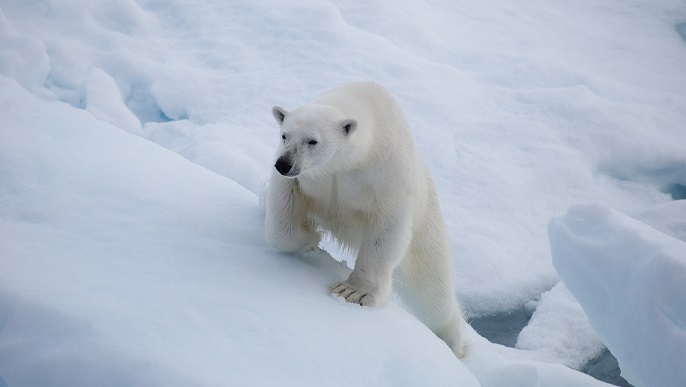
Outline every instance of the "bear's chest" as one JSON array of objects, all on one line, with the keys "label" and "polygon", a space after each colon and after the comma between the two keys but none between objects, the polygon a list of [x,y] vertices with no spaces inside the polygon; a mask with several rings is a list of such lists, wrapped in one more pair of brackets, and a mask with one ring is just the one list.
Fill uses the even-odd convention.
[{"label": "bear's chest", "polygon": [[319,212],[327,212],[334,213],[343,211],[347,213],[351,211],[357,212],[368,213],[374,211],[378,204],[379,194],[374,183],[360,175],[342,174],[344,175],[336,175],[322,176],[312,179],[304,179],[299,181],[301,190],[304,195],[311,200]]}]

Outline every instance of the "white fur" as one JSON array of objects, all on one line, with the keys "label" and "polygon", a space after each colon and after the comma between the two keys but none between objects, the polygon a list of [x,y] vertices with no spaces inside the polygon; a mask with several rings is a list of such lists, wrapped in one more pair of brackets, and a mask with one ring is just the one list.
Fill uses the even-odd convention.
[{"label": "white fur", "polygon": [[385,89],[373,83],[364,82],[346,85],[320,97],[312,103],[290,111],[274,106],[273,113],[281,127],[282,141],[266,199],[266,227],[268,241],[283,251],[304,251],[316,248],[320,240],[319,230],[328,231],[341,243],[357,252],[355,267],[348,279],[331,287],[331,291],[350,302],[379,307],[388,302],[393,284],[413,314],[448,344],[458,358],[466,355],[466,347],[462,333],[464,322],[459,306],[453,294],[452,265],[448,238],[440,211],[431,177],[415,148],[410,130],[397,103]]}]

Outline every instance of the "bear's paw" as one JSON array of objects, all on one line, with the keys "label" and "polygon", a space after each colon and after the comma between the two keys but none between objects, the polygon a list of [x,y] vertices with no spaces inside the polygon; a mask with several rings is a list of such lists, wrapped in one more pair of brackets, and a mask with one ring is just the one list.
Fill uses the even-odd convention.
[{"label": "bear's paw", "polygon": [[364,279],[351,277],[345,281],[333,285],[330,289],[331,293],[337,296],[343,297],[347,302],[354,303],[364,306],[378,307],[387,304],[389,297],[390,289],[385,290],[378,284],[372,281]]}]

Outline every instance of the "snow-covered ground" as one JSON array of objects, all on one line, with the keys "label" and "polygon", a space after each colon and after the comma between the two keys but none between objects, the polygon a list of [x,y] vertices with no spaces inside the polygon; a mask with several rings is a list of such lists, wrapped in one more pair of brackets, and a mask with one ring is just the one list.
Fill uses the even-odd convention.
[{"label": "snow-covered ground", "polygon": [[[684,290],[686,209],[686,199],[686,8],[681,1],[520,1],[401,3],[392,1],[350,2],[302,1],[0,0],[0,385],[460,385],[511,386],[603,385],[577,370],[609,346],[628,380],[638,386],[683,379],[685,320]],[[471,355],[460,363],[442,342],[396,304],[378,310],[349,305],[327,294],[328,285],[346,276],[350,269],[323,251],[303,256],[279,253],[265,243],[259,197],[272,164],[279,133],[269,111],[272,105],[294,107],[341,83],[374,79],[396,95],[412,125],[418,147],[434,176],[453,245],[457,294],[470,318],[524,308],[536,309],[513,349],[492,344],[470,329]],[[574,207],[563,217],[547,222],[579,201],[605,202]],[[350,258],[331,250],[338,260]]]}]

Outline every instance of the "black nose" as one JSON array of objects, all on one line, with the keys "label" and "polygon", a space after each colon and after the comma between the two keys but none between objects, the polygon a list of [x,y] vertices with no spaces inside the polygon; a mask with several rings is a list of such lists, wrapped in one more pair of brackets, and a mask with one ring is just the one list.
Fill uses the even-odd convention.
[{"label": "black nose", "polygon": [[286,158],[280,157],[276,162],[275,167],[280,174],[285,175],[291,170],[292,166],[292,164]]}]

